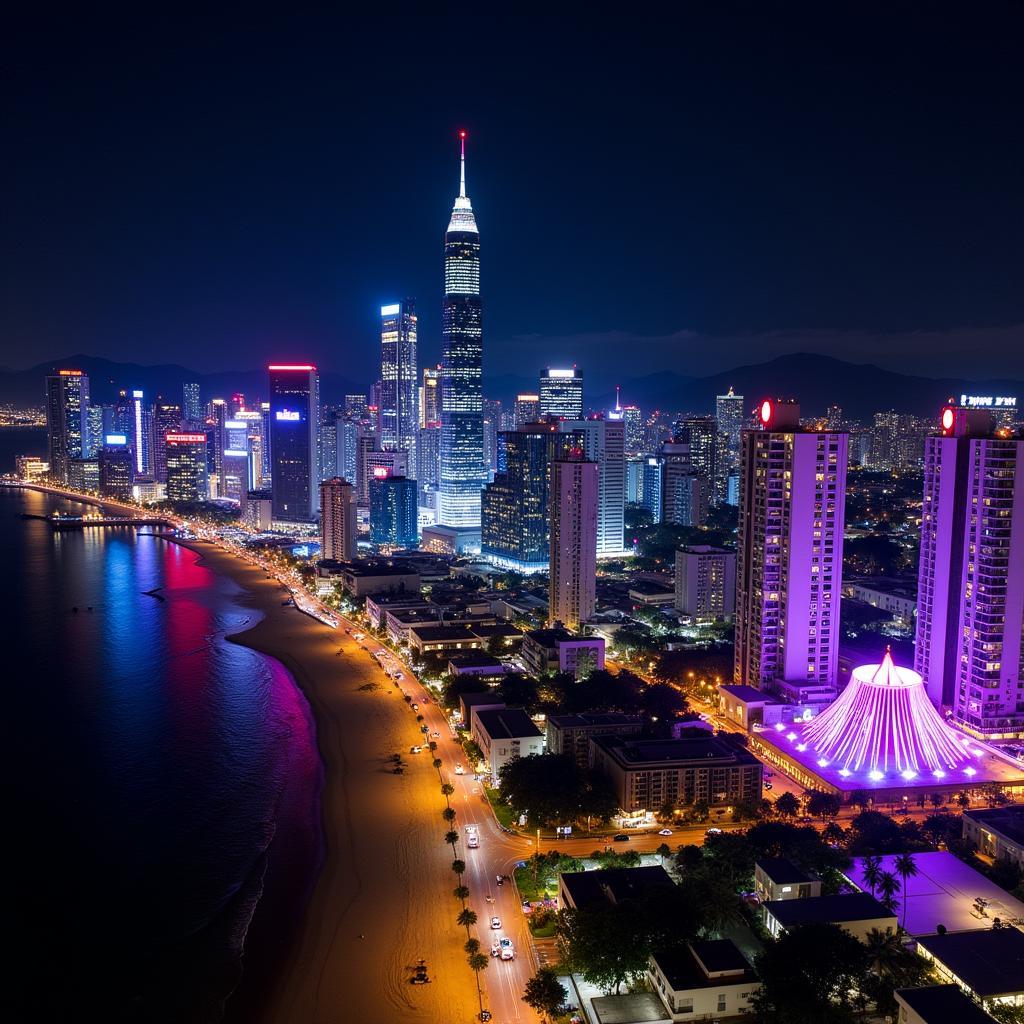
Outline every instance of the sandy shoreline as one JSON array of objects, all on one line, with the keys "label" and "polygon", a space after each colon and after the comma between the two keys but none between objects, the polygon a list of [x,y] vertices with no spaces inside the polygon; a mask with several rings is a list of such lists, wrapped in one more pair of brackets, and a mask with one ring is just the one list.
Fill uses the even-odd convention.
[{"label": "sandy shoreline", "polygon": [[[392,753],[407,751],[420,737],[413,715],[371,657],[342,630],[332,630],[291,607],[282,607],[282,586],[256,568],[205,542],[183,542],[212,568],[237,582],[246,591],[245,601],[264,615],[259,624],[229,639],[279,660],[295,678],[312,709],[324,771],[321,801],[325,850],[323,864],[302,919],[296,944],[285,956],[258,1020],[302,1024],[409,1021],[471,1021],[477,1011],[475,991],[462,948],[465,935],[453,923],[459,906],[450,893],[458,879],[451,871],[451,850],[444,842],[443,803],[436,774],[427,757],[410,757],[405,775],[393,776],[386,762]],[[407,968],[422,956],[429,960],[435,983],[412,987]],[[367,683],[379,684],[375,691],[360,690]]]}]

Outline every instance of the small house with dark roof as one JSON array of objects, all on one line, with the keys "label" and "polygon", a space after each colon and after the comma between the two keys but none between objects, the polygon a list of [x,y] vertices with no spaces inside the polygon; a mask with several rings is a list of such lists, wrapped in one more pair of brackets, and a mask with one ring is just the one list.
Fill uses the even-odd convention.
[{"label": "small house with dark roof", "polygon": [[821,895],[821,881],[804,871],[787,858],[761,858],[756,861],[754,875],[755,891],[761,902],[817,897]]},{"label": "small house with dark roof", "polygon": [[897,917],[869,893],[858,892],[812,897],[804,899],[785,899],[766,902],[762,906],[763,923],[774,939],[783,933],[807,923],[824,923],[836,925],[863,942],[872,930],[897,932]]},{"label": "small house with dark roof", "polygon": [[956,984],[945,984],[895,990],[894,995],[898,1008],[898,1024],[993,1024],[993,1018],[978,1004],[965,995]]},{"label": "small house with dark roof", "polygon": [[731,939],[693,941],[674,950],[653,952],[649,959],[648,976],[654,989],[660,994],[674,1021],[695,1020],[725,1020],[749,1012],[752,998],[760,987],[760,982],[751,964]]},{"label": "small house with dark roof", "polygon": [[516,758],[543,753],[544,745],[543,735],[523,709],[502,707],[486,709],[474,708],[471,717],[471,736],[482,752],[492,778],[497,778],[501,766]]},{"label": "small house with dark roof", "polygon": [[559,900],[562,907],[577,909],[611,906],[633,899],[645,899],[653,893],[674,889],[674,884],[664,868],[659,865],[625,868],[610,868],[587,871],[561,873],[559,877]]}]

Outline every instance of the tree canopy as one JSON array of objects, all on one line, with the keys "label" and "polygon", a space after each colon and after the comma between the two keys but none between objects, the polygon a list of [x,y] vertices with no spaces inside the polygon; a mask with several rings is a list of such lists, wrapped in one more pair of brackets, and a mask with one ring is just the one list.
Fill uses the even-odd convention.
[{"label": "tree canopy", "polygon": [[598,774],[580,770],[572,754],[538,754],[514,759],[502,766],[499,773],[501,798],[519,813],[528,813],[532,821],[546,825],[568,824],[589,816],[600,821],[608,820],[617,810],[617,801],[606,780]]}]

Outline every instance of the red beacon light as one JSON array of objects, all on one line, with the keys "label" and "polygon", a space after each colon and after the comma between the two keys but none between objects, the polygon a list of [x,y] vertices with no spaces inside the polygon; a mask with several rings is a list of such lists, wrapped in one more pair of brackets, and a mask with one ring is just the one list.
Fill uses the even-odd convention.
[{"label": "red beacon light", "polygon": [[943,431],[947,433],[953,429],[955,418],[954,409],[950,406],[946,406],[941,413],[941,426]]},{"label": "red beacon light", "polygon": [[762,424],[767,425],[771,422],[774,414],[774,406],[771,400],[767,399],[761,403],[759,415]]}]

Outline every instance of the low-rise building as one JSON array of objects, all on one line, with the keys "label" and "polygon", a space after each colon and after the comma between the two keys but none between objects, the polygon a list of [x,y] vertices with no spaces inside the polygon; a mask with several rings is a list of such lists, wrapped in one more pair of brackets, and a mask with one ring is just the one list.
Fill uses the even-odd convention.
[{"label": "low-rise building", "polygon": [[546,723],[547,752],[556,754],[569,753],[574,755],[577,765],[581,768],[589,767],[590,758],[589,747],[591,737],[602,735],[637,736],[643,729],[643,720],[642,716],[620,713],[600,713],[602,714],[550,715]]},{"label": "low-rise building", "polygon": [[559,903],[562,908],[581,909],[600,908],[621,903],[627,900],[645,899],[674,888],[672,879],[661,865],[622,868],[607,868],[588,871],[564,872],[559,875]]},{"label": "low-rise building", "polygon": [[736,553],[728,549],[704,545],[679,547],[675,559],[675,608],[683,615],[700,620],[710,620],[733,617],[735,608],[735,590]]},{"label": "low-rise building", "polygon": [[322,575],[340,578],[345,591],[356,598],[383,593],[400,593],[418,595],[421,587],[420,575],[406,566],[387,559],[366,558],[349,562],[329,561],[321,562],[318,570]]},{"label": "low-rise building", "polygon": [[517,758],[543,753],[543,735],[524,710],[515,708],[499,708],[486,710],[474,709],[472,717],[474,723],[471,735],[483,754],[492,778],[496,778],[503,765]]},{"label": "low-rise building", "polygon": [[502,662],[491,655],[478,650],[468,650],[450,655],[448,666],[449,675],[459,677],[478,677],[485,682],[502,678],[506,673],[506,669]]},{"label": "low-rise building", "polygon": [[713,735],[697,728],[676,740],[650,740],[613,736],[596,736],[591,739],[591,760],[594,768],[608,779],[623,811],[632,814],[640,811],[651,815],[668,803],[679,806],[705,801],[712,806],[732,804],[742,800],[760,800],[762,791],[762,765],[748,750],[726,735]]},{"label": "low-rise building", "polygon": [[912,585],[897,582],[881,580],[850,581],[844,588],[844,595],[863,602],[888,613],[894,618],[907,625],[912,625],[916,614],[917,598],[916,591]]},{"label": "low-rise building", "polygon": [[821,881],[804,871],[787,858],[777,857],[775,858],[761,858],[756,861],[754,874],[755,892],[762,902],[817,897],[821,895]]},{"label": "low-rise building", "polygon": [[421,546],[426,551],[444,555],[462,555],[479,554],[481,546],[481,527],[453,527],[435,524],[423,528],[421,532]]},{"label": "low-rise building", "polygon": [[672,586],[650,581],[639,581],[632,584],[628,590],[628,598],[637,605],[652,606],[665,606],[675,604],[675,591]]},{"label": "low-rise building", "polygon": [[750,729],[755,724],[764,724],[765,708],[783,703],[777,698],[765,691],[743,684],[724,684],[719,687],[719,710],[723,717],[746,729]]},{"label": "low-rise building", "polygon": [[555,627],[531,631],[524,635],[521,651],[521,658],[528,671],[537,676],[552,672],[569,672],[578,677],[582,677],[595,670],[603,670],[605,666],[605,640],[601,637],[576,635],[563,628]]},{"label": "low-rise building", "polygon": [[408,627],[408,644],[411,650],[420,657],[424,655],[474,649],[482,649],[485,642],[468,627],[463,625],[451,625],[425,624]]},{"label": "low-rise building", "polygon": [[872,930],[897,932],[897,917],[869,893],[857,892],[812,897],[801,899],[787,899],[775,900],[762,904],[762,917],[764,925],[774,939],[798,925],[810,923],[826,923],[836,925],[862,942]]},{"label": "low-rise building", "polygon": [[979,852],[996,860],[1007,860],[1024,871],[1024,805],[1018,804],[1005,807],[965,810],[962,817],[963,838],[972,844]]},{"label": "low-rise building", "polygon": [[462,694],[459,699],[459,707],[464,727],[472,731],[475,726],[474,713],[478,710],[492,710],[505,708],[504,702],[496,691],[489,690],[474,693]]},{"label": "low-rise building", "polygon": [[954,983],[895,990],[894,995],[898,1008],[897,1024],[974,1024],[993,1024],[993,1018],[967,996]]},{"label": "low-rise building", "polygon": [[930,963],[941,977],[959,986],[964,993],[988,1008],[998,1003],[1024,1007],[1024,932],[1015,927],[1003,927],[997,929],[929,935],[918,937],[918,953]]},{"label": "low-rise building", "polygon": [[726,1020],[750,1012],[752,996],[760,989],[760,982],[752,966],[734,942],[729,939],[696,940],[679,949],[653,952],[649,961],[648,976],[654,989],[660,994],[674,1021],[707,1020]]}]

